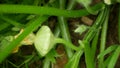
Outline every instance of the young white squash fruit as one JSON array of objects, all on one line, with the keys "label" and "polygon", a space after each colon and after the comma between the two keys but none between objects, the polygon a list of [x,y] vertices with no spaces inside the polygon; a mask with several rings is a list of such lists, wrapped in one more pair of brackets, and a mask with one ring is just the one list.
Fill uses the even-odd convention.
[{"label": "young white squash fruit", "polygon": [[120,3],[120,0],[104,0],[104,3],[108,5],[115,4],[116,3]]},{"label": "young white squash fruit", "polygon": [[48,26],[42,26],[38,31],[35,38],[34,43],[36,49],[41,56],[45,56],[54,46],[55,44],[54,40],[55,38],[50,29]]}]

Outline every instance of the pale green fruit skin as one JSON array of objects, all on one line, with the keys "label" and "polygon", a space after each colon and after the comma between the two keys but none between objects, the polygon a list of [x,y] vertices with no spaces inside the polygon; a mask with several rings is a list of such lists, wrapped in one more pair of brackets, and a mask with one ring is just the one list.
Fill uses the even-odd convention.
[{"label": "pale green fruit skin", "polygon": [[104,4],[105,2],[108,6],[109,5],[117,3],[120,3],[120,0],[104,0]]},{"label": "pale green fruit skin", "polygon": [[34,43],[36,49],[41,56],[45,56],[54,46],[55,43],[54,40],[55,39],[54,36],[48,26],[42,26],[38,32],[37,32]]},{"label": "pale green fruit skin", "polygon": [[118,0],[116,1],[120,3],[120,0]]},{"label": "pale green fruit skin", "polygon": [[105,3],[109,5],[112,4],[111,0],[104,0]]}]

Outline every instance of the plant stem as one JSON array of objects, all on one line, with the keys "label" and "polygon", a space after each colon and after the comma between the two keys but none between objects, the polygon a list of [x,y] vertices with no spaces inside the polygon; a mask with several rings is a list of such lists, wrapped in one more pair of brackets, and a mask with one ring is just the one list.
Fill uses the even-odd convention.
[{"label": "plant stem", "polygon": [[[107,11],[106,17],[102,28],[101,38],[100,47],[100,53],[102,53],[104,51],[106,43],[106,39],[107,31],[108,23],[109,13],[109,9],[107,9],[108,13]],[[104,57],[101,57],[99,60],[99,68],[104,68],[104,63],[103,65]]]},{"label": "plant stem", "polygon": [[106,40],[107,30],[108,24],[109,12],[108,12],[105,20],[103,25],[101,37],[101,42],[100,46],[101,44],[100,51],[100,52],[104,51],[105,47],[104,48]]},{"label": "plant stem", "polygon": [[69,0],[68,7],[67,5],[67,10],[71,10],[74,6],[76,1],[74,0]]},{"label": "plant stem", "polygon": [[56,38],[55,41],[55,42],[64,44],[65,45],[70,48],[75,50],[79,50],[80,48],[75,46],[75,45],[72,44],[72,43],[60,38]]},{"label": "plant stem", "polygon": [[26,64],[31,61],[34,57],[34,55],[31,55],[29,58],[22,62],[19,66],[20,67],[25,64]]},{"label": "plant stem", "polygon": [[[68,26],[66,20],[65,22],[64,17],[58,17],[60,29],[61,31],[62,37],[69,42],[71,42],[70,35],[68,30]],[[72,52],[69,48],[66,48],[66,53],[67,51],[68,58],[72,57],[73,53]]]},{"label": "plant stem", "polygon": [[19,68],[19,66],[17,66],[17,65],[13,63],[8,60],[6,61],[14,67],[17,68]]},{"label": "plant stem", "polygon": [[91,14],[95,15],[99,12],[97,11],[92,10],[89,6],[85,6],[85,7],[90,14]]},{"label": "plant stem", "polygon": [[92,41],[92,42],[91,46],[92,44],[91,48],[92,52],[91,50],[91,55],[94,61],[96,52],[98,42],[100,31],[100,29],[96,34]]},{"label": "plant stem", "polygon": [[[89,13],[85,10],[87,9],[75,10],[64,10],[55,8],[47,7],[32,6],[24,5],[14,5],[0,4],[0,13],[18,13],[31,14],[46,15],[60,16],[69,17],[79,17],[87,15],[89,15]],[[102,3],[100,3],[96,5],[91,8],[92,9],[96,11],[101,10],[103,7],[104,9],[104,4]]]},{"label": "plant stem", "polygon": [[93,59],[90,47],[89,42],[85,41],[81,42],[84,44],[85,48],[84,47],[85,55],[85,59],[87,68],[95,68],[94,59],[93,61],[94,57]]},{"label": "plant stem", "polygon": [[49,59],[46,59],[45,57],[44,61],[43,68],[50,68],[50,63]]},{"label": "plant stem", "polygon": [[60,35],[60,28],[58,24],[55,26],[55,28],[54,33],[55,37],[59,37]]},{"label": "plant stem", "polygon": [[101,12],[100,13],[97,18],[94,24],[93,25],[86,34],[84,38],[83,39],[83,40],[90,41],[91,41],[95,34],[96,34],[98,28],[99,29],[100,28],[100,24],[104,22],[101,22],[101,20],[102,20],[104,15],[104,11],[103,11]]},{"label": "plant stem", "polygon": [[[60,28],[61,34],[64,39],[69,42],[71,42],[70,33],[69,32],[68,25],[65,19],[63,18],[65,17],[58,17],[58,21],[60,21],[58,23]],[[69,47],[68,49],[65,45],[65,49],[69,59],[70,58],[73,56],[73,52]],[[60,4],[60,9],[65,9],[65,0],[59,0]]]}]

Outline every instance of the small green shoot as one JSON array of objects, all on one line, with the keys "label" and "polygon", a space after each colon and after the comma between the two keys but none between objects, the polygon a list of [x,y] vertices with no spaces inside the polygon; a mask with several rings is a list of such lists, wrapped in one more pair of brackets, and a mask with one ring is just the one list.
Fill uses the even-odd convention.
[{"label": "small green shoot", "polygon": [[78,25],[78,26],[74,31],[75,33],[79,33],[80,35],[84,32],[89,28],[89,26],[83,25]]}]

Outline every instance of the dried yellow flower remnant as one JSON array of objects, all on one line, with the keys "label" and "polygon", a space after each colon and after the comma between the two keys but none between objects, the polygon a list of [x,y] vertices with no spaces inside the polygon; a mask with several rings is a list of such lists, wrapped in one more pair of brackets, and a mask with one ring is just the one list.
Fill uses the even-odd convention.
[{"label": "dried yellow flower remnant", "polygon": [[19,49],[20,46],[16,46],[13,50],[12,53],[17,53]]},{"label": "dried yellow flower remnant", "polygon": [[14,36],[15,38],[15,39],[25,30],[23,29],[22,28],[18,34]]},{"label": "dried yellow flower remnant", "polygon": [[23,45],[32,45],[34,41],[35,35],[32,33],[28,35],[21,43]]},{"label": "dried yellow flower remnant", "polygon": [[[14,53],[18,52],[20,46],[23,45],[32,45],[34,41],[35,35],[32,33],[30,34],[18,45],[16,47],[13,51],[12,53]],[[20,32],[21,33],[19,33],[13,37],[16,39],[24,30],[25,29],[21,29]]]}]

